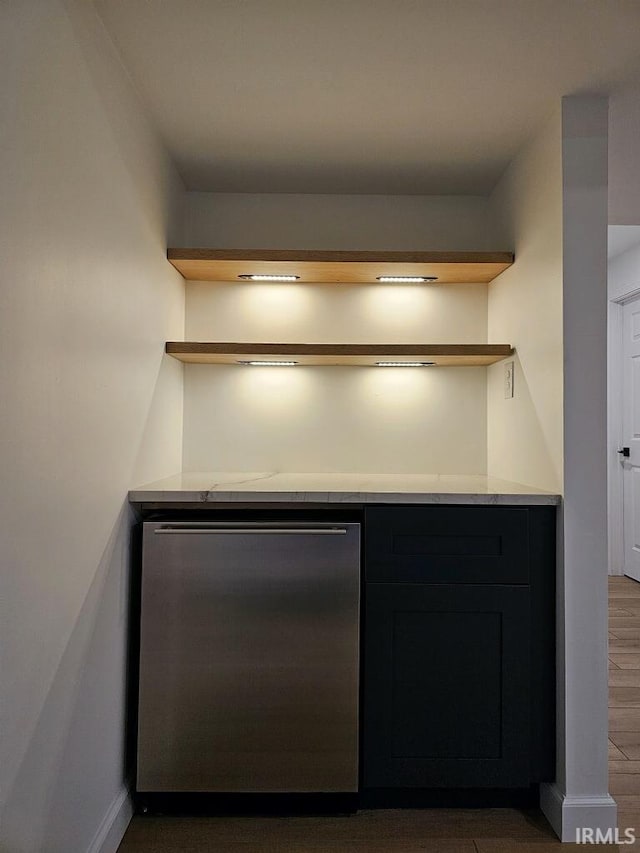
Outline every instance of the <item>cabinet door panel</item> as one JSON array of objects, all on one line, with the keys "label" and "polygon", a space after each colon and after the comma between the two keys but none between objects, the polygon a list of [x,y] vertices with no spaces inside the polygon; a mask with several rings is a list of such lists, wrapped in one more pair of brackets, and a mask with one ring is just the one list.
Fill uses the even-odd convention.
[{"label": "cabinet door panel", "polygon": [[529,520],[527,508],[436,506],[402,506],[398,507],[371,507],[366,509],[366,580],[375,582],[478,583],[528,584],[529,580]]},{"label": "cabinet door panel", "polygon": [[368,584],[366,590],[364,757],[364,787],[509,787],[529,784],[529,594],[525,587],[404,584]]}]

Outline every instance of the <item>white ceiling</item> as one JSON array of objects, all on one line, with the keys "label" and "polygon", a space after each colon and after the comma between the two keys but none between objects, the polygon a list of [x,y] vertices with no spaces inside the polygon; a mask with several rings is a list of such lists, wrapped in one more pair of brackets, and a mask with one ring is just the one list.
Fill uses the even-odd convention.
[{"label": "white ceiling", "polygon": [[640,0],[93,0],[189,189],[229,192],[313,192],[403,194],[488,193],[515,152],[564,94],[608,93],[630,80],[640,79]]}]

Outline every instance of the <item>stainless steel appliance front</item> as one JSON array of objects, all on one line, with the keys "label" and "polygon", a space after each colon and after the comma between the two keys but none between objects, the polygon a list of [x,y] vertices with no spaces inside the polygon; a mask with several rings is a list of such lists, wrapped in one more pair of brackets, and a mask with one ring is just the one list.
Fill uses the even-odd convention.
[{"label": "stainless steel appliance front", "polygon": [[298,524],[145,522],[143,536],[141,635],[137,787],[139,791],[258,792],[352,792],[358,789],[358,721],[360,524]]}]

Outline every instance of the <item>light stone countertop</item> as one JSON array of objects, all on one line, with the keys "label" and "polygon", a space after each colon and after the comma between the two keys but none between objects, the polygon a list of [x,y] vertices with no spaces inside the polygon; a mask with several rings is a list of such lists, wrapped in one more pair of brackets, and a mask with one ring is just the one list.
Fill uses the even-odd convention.
[{"label": "light stone countertop", "polygon": [[385,503],[495,505],[557,505],[560,501],[559,495],[516,483],[480,475],[315,473],[236,472],[199,472],[177,474],[155,482],[137,487],[129,492],[129,501],[133,503],[216,503],[220,502],[267,503],[291,502],[310,503]]}]

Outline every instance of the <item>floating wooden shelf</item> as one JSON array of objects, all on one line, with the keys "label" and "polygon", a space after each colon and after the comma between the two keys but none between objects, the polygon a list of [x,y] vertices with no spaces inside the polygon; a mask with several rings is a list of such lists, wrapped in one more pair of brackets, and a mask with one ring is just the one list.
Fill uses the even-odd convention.
[{"label": "floating wooden shelf", "polygon": [[406,276],[436,276],[438,283],[488,283],[513,263],[513,254],[505,252],[441,252],[345,251],[255,250],[229,250],[186,248],[173,248],[168,250],[167,257],[176,269],[188,280],[216,281],[238,281],[238,276],[254,274],[283,274],[300,276],[300,282],[319,283],[376,283],[377,276],[385,275]]},{"label": "floating wooden shelf", "polygon": [[492,364],[512,354],[513,350],[510,344],[446,344],[420,345],[398,344],[312,344],[177,342],[167,342],[166,353],[186,363],[221,364],[234,364],[246,361],[294,361],[302,365],[373,365],[381,361],[425,361],[445,366],[483,366]]}]

